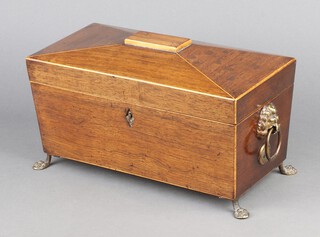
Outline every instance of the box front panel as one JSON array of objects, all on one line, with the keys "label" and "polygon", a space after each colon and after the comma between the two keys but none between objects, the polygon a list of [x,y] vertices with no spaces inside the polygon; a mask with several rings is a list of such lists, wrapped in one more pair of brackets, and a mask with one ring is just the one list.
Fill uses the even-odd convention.
[{"label": "box front panel", "polygon": [[148,107],[190,115],[197,117],[221,122],[225,123],[234,124],[235,117],[234,110],[234,100],[206,95],[184,90],[146,83],[142,81],[114,76],[78,69],[42,62],[27,60],[28,71],[30,80],[37,83],[90,95],[130,104],[135,104],[144,107]]},{"label": "box front panel", "polygon": [[[33,94],[37,112],[44,149],[47,153],[143,177],[206,193],[230,199],[234,198],[234,142],[235,126],[223,124],[170,112],[126,104],[92,96],[51,87],[31,82]],[[129,107],[135,119],[132,127],[129,127],[125,117]]]},{"label": "box front panel", "polygon": [[[274,99],[265,104],[272,102],[275,105],[279,119],[278,121],[280,125],[281,133],[281,146],[278,154],[275,159],[272,160],[263,165],[260,164],[258,160],[259,150],[266,141],[266,137],[260,138],[257,137],[257,124],[259,119],[260,111],[258,111],[238,125],[237,130],[237,175],[236,196],[238,197],[259,180],[282,162],[286,158],[288,137],[290,118],[293,86],[291,86]],[[271,150],[271,154],[275,154],[278,142],[278,137],[276,133],[270,137]]]}]

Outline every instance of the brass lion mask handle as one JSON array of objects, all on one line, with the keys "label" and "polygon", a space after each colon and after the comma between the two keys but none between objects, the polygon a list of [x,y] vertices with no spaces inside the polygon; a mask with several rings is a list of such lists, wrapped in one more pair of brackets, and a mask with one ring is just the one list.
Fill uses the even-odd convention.
[{"label": "brass lion mask handle", "polygon": [[[261,165],[263,165],[277,157],[280,151],[281,145],[281,136],[280,123],[278,122],[279,118],[275,105],[272,103],[269,104],[264,106],[261,111],[260,114],[257,129],[257,136],[262,139],[265,139],[265,143],[263,144],[259,150],[259,153],[258,160]],[[275,152],[272,156],[271,154],[271,147],[270,143],[271,135],[277,135],[277,147]]]}]

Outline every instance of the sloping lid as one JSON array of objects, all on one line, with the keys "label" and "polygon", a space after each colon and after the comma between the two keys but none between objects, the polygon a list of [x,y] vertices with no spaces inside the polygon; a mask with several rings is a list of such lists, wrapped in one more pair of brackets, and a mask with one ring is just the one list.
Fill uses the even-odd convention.
[{"label": "sloping lid", "polygon": [[232,96],[233,98],[238,99],[265,81],[291,63],[295,62],[295,59],[288,57],[273,55],[262,53],[219,47],[207,44],[196,43],[187,48],[180,53],[180,55],[209,78],[220,86]]},{"label": "sloping lid", "polygon": [[[210,79],[204,75],[177,53],[170,53],[166,50],[155,50],[151,48],[144,47],[136,47],[124,44],[125,39],[134,33],[123,30],[97,24],[92,25],[62,40],[31,56],[31,58],[55,64],[92,71],[125,78],[138,80],[161,85],[212,95],[220,97],[230,98],[232,97]],[[179,48],[179,43],[173,47]]]},{"label": "sloping lid", "polygon": [[[184,90],[222,99],[238,101],[255,88],[289,65],[296,61],[292,58],[245,51],[219,47],[201,43],[194,43],[186,38],[156,34],[147,32],[142,32],[97,24],[91,24],[83,29],[30,56],[29,59],[95,72],[142,82]],[[242,114],[239,119],[235,118],[235,124],[246,115]],[[252,106],[246,113],[257,108]]]}]

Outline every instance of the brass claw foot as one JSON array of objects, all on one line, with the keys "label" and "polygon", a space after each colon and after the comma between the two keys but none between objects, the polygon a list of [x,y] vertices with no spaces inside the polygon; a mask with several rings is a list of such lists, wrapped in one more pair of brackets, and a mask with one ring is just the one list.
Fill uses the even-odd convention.
[{"label": "brass claw foot", "polygon": [[234,212],[234,217],[237,219],[247,219],[249,216],[249,212],[245,209],[240,207],[239,202],[238,204],[238,200],[234,200],[233,202],[232,200]]},{"label": "brass claw foot", "polygon": [[288,165],[284,166],[282,162],[279,166],[279,170],[281,174],[286,175],[294,175],[298,172],[297,171],[292,165]]},{"label": "brass claw foot", "polygon": [[36,162],[33,166],[33,169],[36,170],[42,170],[46,168],[50,165],[52,156],[47,154],[47,157],[45,161],[41,160]]}]

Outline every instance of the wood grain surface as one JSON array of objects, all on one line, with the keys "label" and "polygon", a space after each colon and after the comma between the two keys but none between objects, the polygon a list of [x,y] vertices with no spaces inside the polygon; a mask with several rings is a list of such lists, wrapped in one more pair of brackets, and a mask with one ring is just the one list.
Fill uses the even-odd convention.
[{"label": "wood grain surface", "polygon": [[[109,100],[41,85],[31,82],[32,88],[44,149],[47,153],[135,175],[218,196],[230,199],[234,197],[234,126],[221,124],[210,121],[198,119],[123,103],[115,102]],[[130,107],[135,118],[134,126],[130,128],[125,119],[126,110]]]},{"label": "wood grain surface", "polygon": [[262,105],[271,100],[277,96],[283,91],[289,87],[293,85],[295,72],[296,64],[297,63],[293,62],[268,79],[264,83],[259,85],[242,97],[238,99],[236,104],[237,110],[236,120],[238,124],[247,117],[256,112],[256,111],[261,109]]},{"label": "wood grain surface", "polygon": [[[285,159],[286,155],[295,67],[295,59],[285,57],[196,43],[177,53],[188,39],[150,33],[140,32],[133,36],[137,31],[97,24],[93,24],[26,58],[39,123],[44,151],[50,154],[147,178],[229,199],[239,198],[244,192]],[[282,146],[278,158],[263,166],[258,163],[258,150],[264,141],[257,138],[255,133],[259,112],[263,105],[271,101],[275,104],[279,112],[282,135]],[[174,49],[177,51],[167,52],[124,44],[125,39],[131,39],[147,44],[160,45]],[[135,116],[134,126],[130,128],[125,119],[125,113],[129,107]],[[272,146],[275,147],[276,140],[272,136]]]},{"label": "wood grain surface", "polygon": [[[243,193],[259,180],[282,162],[286,158],[287,150],[288,136],[290,120],[291,107],[293,87],[291,86],[284,91],[277,97],[271,101],[276,107],[278,112],[280,126],[281,128],[282,144],[279,154],[275,160],[264,165],[260,165],[258,162],[258,153],[260,148],[264,143],[266,139],[258,139],[256,135],[256,129],[260,111],[258,111],[237,126],[237,149],[236,154],[237,158],[236,191],[236,197],[240,197]],[[272,136],[271,139],[272,154],[275,152],[277,140],[277,136]]]},{"label": "wood grain surface", "polygon": [[33,56],[32,58],[37,60],[70,67],[102,73],[109,75],[118,76],[130,79],[134,79],[158,84],[212,95],[222,97],[229,97],[229,95],[216,85],[200,73],[177,55],[160,51],[134,47],[130,46],[117,45],[111,46],[78,50],[61,53],[40,55]]},{"label": "wood grain surface", "polygon": [[236,105],[237,109],[236,120],[238,124],[247,117],[254,113],[258,110],[260,110],[262,105],[271,100],[277,96],[283,91],[289,87],[293,85],[294,81],[296,62],[294,61],[278,72],[270,77],[264,83],[259,85],[242,97],[237,100]]},{"label": "wood grain surface", "polygon": [[179,53],[183,57],[231,95],[234,98],[239,98],[252,89],[287,65],[292,63],[296,60],[292,59],[294,58],[273,55],[247,51],[209,46],[194,44]]},{"label": "wood grain surface", "polygon": [[74,33],[64,38],[41,50],[32,55],[46,54],[51,53],[61,52],[79,49],[110,45],[117,45],[123,43],[124,39],[137,32],[134,30],[112,26],[103,25],[101,24],[93,23]]},{"label": "wood grain surface", "polygon": [[[124,45],[125,39],[139,40],[146,43],[153,43],[176,47],[189,40],[185,38],[126,29],[98,24],[93,24],[65,38],[32,56],[28,57],[28,60],[35,60],[77,69],[153,84],[197,93],[197,92],[210,95],[218,100],[215,104],[229,105],[234,111],[231,120],[229,111],[226,112],[227,116],[206,116],[202,118],[215,119],[219,117],[216,121],[226,123],[237,124],[258,110],[262,104],[278,95],[281,91],[293,84],[295,67],[295,59],[288,57],[279,56],[235,49],[225,48],[198,42],[177,53],[170,53],[154,50]],[[199,117],[203,115],[191,114],[192,109],[188,115]],[[218,107],[213,106],[213,110],[217,111]],[[220,118],[228,118],[222,121]]]},{"label": "wood grain surface", "polygon": [[224,123],[233,124],[234,120],[234,101],[194,92],[165,86],[156,85],[137,80],[132,80],[125,78],[98,73],[94,73],[89,71],[79,69],[71,68],[39,61],[35,61],[30,59],[27,63],[30,80],[39,83],[86,94],[89,94],[98,97],[108,98],[112,100],[162,110],[169,111],[173,113],[179,113],[187,115],[216,121],[220,121]]},{"label": "wood grain surface", "polygon": [[128,37],[124,41],[126,45],[130,45],[142,47],[176,53],[192,44],[192,40],[186,38],[174,36],[160,34],[142,31],[140,31]]}]

